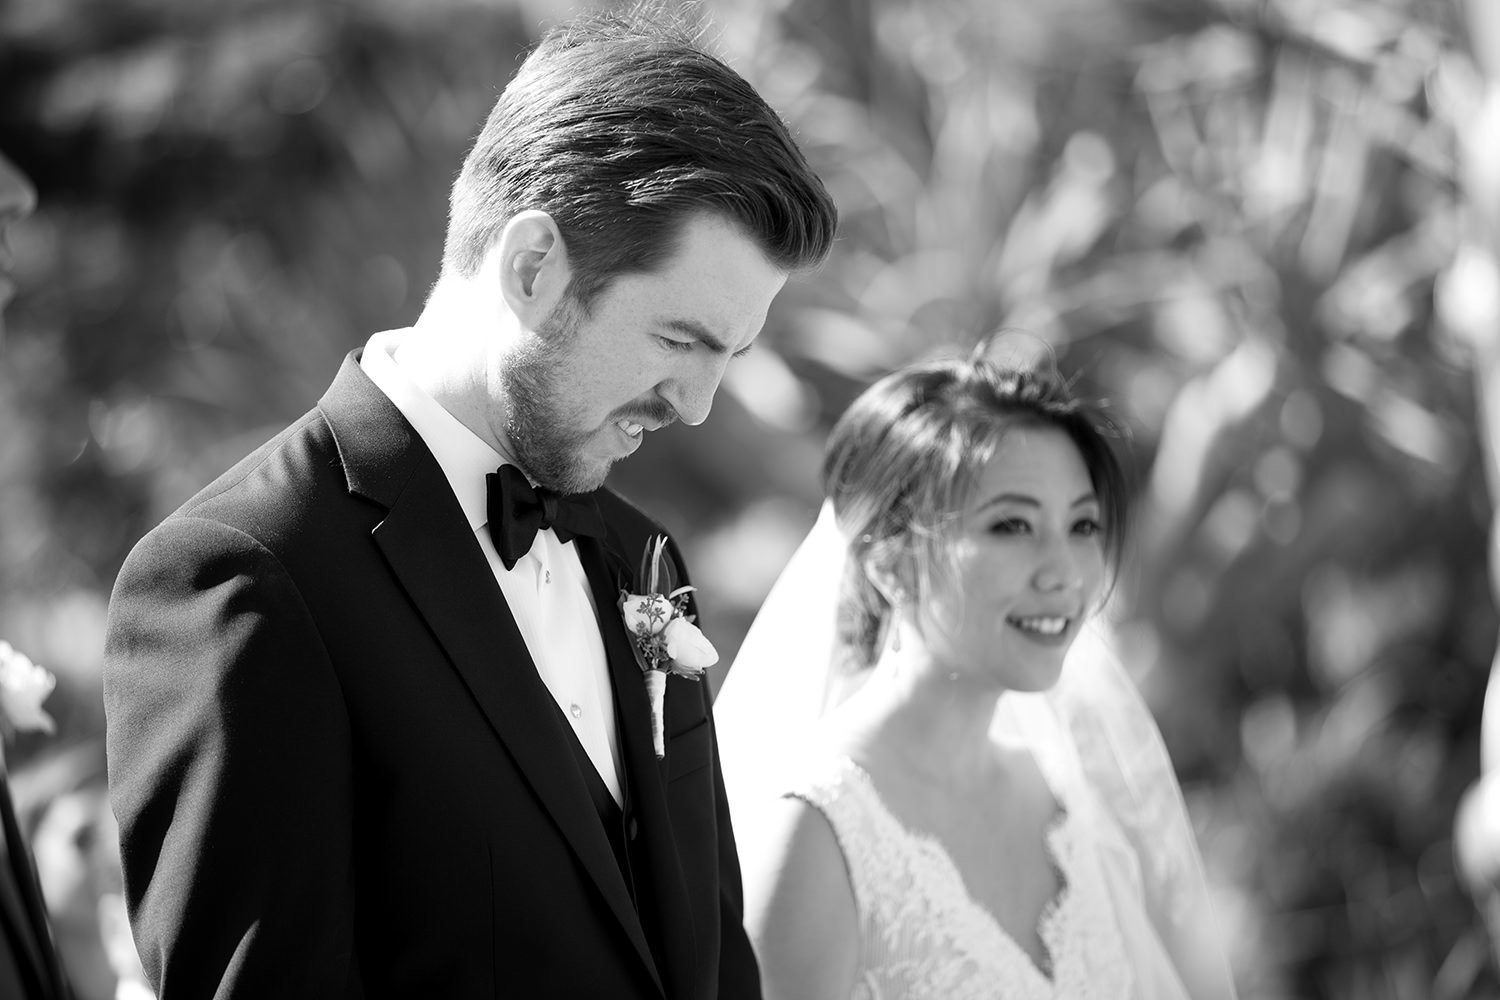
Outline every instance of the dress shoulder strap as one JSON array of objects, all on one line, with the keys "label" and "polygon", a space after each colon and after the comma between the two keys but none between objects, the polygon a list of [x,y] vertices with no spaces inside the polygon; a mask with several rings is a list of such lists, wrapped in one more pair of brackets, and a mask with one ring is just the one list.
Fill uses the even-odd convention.
[{"label": "dress shoulder strap", "polygon": [[911,897],[911,836],[882,802],[870,776],[855,762],[844,756],[831,756],[806,770],[802,779],[784,793],[804,800],[819,810],[830,824],[843,857],[862,925],[885,922]]}]

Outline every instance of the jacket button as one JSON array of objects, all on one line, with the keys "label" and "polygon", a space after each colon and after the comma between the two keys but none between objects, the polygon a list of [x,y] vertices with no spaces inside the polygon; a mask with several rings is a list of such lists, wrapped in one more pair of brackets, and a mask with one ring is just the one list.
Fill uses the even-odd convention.
[{"label": "jacket button", "polygon": [[638,835],[638,823],[635,817],[631,817],[627,823],[627,835],[630,841],[636,840]]}]

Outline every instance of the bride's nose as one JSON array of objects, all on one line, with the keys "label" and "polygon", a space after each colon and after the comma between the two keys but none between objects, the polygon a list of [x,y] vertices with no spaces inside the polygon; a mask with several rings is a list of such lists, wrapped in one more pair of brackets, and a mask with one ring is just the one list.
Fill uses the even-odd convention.
[{"label": "bride's nose", "polygon": [[1082,589],[1084,578],[1083,567],[1068,538],[1051,538],[1044,543],[1042,556],[1037,565],[1033,580],[1034,586],[1042,592],[1049,593]]}]

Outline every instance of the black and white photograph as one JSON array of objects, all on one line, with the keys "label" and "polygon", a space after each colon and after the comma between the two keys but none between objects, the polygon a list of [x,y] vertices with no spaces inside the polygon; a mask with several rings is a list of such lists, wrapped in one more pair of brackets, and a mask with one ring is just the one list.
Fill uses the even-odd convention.
[{"label": "black and white photograph", "polygon": [[6,0],[0,3],[0,1000],[469,1000],[1500,1000],[1500,6],[1481,0]]}]

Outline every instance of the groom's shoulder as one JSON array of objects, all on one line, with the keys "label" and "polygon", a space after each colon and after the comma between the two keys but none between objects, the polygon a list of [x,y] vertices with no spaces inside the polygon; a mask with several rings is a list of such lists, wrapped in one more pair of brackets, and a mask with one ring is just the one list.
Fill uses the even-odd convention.
[{"label": "groom's shoulder", "polygon": [[270,438],[261,443],[183,502],[165,521],[194,518],[217,521],[258,535],[271,521],[297,521],[296,510],[317,502],[317,497],[331,489],[344,494],[344,479],[336,463],[337,449],[328,426],[317,409],[312,409]]},{"label": "groom's shoulder", "polygon": [[288,555],[317,548],[302,541],[327,537],[332,507],[326,499],[335,491],[348,495],[339,485],[342,476],[331,459],[337,452],[320,443],[329,437],[328,427],[314,409],[258,446],[168,514],[135,541],[121,569],[116,586],[156,586],[165,574],[186,573],[196,579],[197,569],[254,553],[269,553],[286,565]]}]

